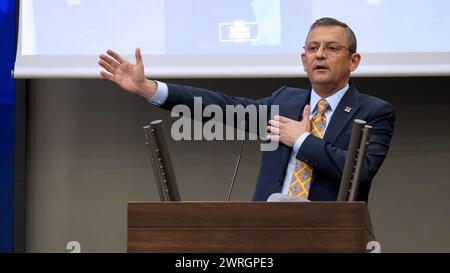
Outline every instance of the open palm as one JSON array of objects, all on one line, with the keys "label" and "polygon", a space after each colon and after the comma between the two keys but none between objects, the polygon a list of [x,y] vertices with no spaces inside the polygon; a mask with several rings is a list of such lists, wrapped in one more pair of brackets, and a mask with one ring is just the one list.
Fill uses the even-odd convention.
[{"label": "open palm", "polygon": [[144,71],[144,67],[141,54],[139,49],[136,49],[135,53],[136,59],[136,64],[132,64],[126,60],[121,56],[112,50],[108,50],[107,53],[109,56],[102,54],[101,53],[100,58],[99,65],[103,67],[107,72],[103,71],[100,72],[101,76],[115,83],[124,89],[132,93],[141,95],[143,91],[145,80],[146,80]]}]

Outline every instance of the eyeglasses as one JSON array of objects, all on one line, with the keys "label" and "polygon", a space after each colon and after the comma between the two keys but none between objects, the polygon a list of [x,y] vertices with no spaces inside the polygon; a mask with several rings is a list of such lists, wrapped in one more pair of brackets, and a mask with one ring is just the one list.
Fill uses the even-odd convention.
[{"label": "eyeglasses", "polygon": [[[337,43],[326,43],[328,44],[323,44],[324,46],[324,51],[328,54],[333,55],[337,55],[340,53],[341,49],[345,49],[352,53],[355,53],[348,48]],[[320,48],[322,44],[316,43],[312,43],[307,45],[306,45],[303,47],[306,53],[309,54],[315,54]]]}]

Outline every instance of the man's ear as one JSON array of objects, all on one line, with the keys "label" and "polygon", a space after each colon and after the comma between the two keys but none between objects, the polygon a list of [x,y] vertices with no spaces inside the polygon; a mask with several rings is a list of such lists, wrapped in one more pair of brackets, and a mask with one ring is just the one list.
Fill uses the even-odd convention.
[{"label": "man's ear", "polygon": [[350,72],[352,72],[356,70],[359,65],[361,59],[361,55],[358,53],[353,53],[351,57]]},{"label": "man's ear", "polygon": [[306,64],[305,66],[306,62],[306,57],[305,53],[301,53],[301,59],[304,71],[306,72]]}]

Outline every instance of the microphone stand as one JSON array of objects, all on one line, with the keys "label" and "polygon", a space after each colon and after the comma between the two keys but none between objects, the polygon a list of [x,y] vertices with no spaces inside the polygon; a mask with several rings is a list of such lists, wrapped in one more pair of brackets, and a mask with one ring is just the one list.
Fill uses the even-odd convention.
[{"label": "microphone stand", "polygon": [[240,146],[240,149],[235,167],[234,172],[229,190],[228,196],[227,198],[227,202],[229,202],[231,197],[232,192],[235,181],[241,158],[243,147],[243,146],[245,139],[245,120],[244,123],[244,127],[242,135],[243,135]]}]

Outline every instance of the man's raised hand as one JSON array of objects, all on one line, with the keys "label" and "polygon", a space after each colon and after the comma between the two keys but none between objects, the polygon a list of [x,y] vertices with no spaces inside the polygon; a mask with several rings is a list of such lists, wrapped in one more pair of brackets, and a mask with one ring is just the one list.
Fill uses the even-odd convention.
[{"label": "man's raised hand", "polygon": [[151,97],[155,94],[157,87],[156,82],[145,78],[144,67],[141,53],[139,48],[135,49],[136,64],[132,64],[126,60],[121,56],[112,50],[107,50],[107,55],[101,53],[98,64],[103,67],[106,71],[101,71],[100,74],[103,78],[107,79],[115,83],[128,92],[139,95],[147,99]]}]

